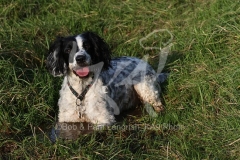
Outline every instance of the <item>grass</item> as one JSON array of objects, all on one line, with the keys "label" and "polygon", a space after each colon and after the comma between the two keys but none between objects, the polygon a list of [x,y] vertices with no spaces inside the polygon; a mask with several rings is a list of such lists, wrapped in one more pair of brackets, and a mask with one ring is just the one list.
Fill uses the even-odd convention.
[{"label": "grass", "polygon": [[[61,1],[46,0],[35,1],[21,0],[9,1],[3,0],[0,4],[0,135],[0,155],[2,159],[238,159],[240,155],[240,127],[240,33],[240,6],[238,2],[233,0],[211,0],[207,1],[195,0],[129,1],[91,1],[85,0]],[[139,40],[156,29],[168,29],[174,36],[173,45],[164,70],[171,72],[167,84],[163,84],[163,97],[166,108],[165,112],[156,118],[152,118],[145,114],[141,117],[134,118],[130,124],[163,126],[155,130],[142,128],[135,130],[112,130],[96,132],[81,136],[75,141],[58,140],[54,145],[49,139],[47,131],[43,129],[53,126],[57,119],[57,107],[58,91],[61,85],[61,78],[54,78],[45,70],[45,61],[49,45],[57,35],[64,36],[78,34],[89,29],[102,36],[110,45],[115,56],[135,56],[141,58],[146,54],[150,54],[149,62],[156,68],[158,63],[157,50],[145,50],[139,45]],[[162,45],[169,36],[162,33],[146,42],[149,46]],[[181,128],[174,129],[173,126],[181,126]]]}]

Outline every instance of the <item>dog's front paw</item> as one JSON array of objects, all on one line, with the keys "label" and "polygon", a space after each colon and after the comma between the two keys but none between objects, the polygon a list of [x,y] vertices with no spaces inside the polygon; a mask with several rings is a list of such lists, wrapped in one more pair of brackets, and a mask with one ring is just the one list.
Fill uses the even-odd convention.
[{"label": "dog's front paw", "polygon": [[158,113],[162,111],[164,111],[164,106],[162,104],[158,106],[153,106],[154,110]]}]

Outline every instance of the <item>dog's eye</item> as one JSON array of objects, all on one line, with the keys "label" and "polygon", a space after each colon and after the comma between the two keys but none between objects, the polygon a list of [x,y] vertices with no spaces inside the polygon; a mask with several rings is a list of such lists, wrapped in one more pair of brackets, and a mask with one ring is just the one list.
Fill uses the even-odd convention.
[{"label": "dog's eye", "polygon": [[66,54],[70,54],[71,50],[70,49],[66,49],[65,52]]},{"label": "dog's eye", "polygon": [[83,46],[85,49],[89,49],[90,48],[90,44],[86,42],[85,43],[84,41]]},{"label": "dog's eye", "polygon": [[64,52],[64,53],[69,54],[70,54],[72,48],[71,47],[67,47]]}]

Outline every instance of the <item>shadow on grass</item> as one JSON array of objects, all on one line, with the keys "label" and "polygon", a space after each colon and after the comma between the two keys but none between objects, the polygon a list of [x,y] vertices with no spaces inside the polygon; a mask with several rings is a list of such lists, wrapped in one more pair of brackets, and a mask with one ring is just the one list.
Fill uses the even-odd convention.
[{"label": "shadow on grass", "polygon": [[[137,119],[144,115],[144,114],[141,107],[139,105],[138,107],[130,109],[130,110],[124,112],[119,115],[115,116],[117,122],[112,126],[96,126],[93,124],[85,122],[75,122],[77,123],[70,122],[66,123],[66,122],[61,123],[57,122],[54,128],[51,129],[50,134],[50,138],[54,143],[58,137],[59,138],[69,140],[76,140],[80,135],[91,134],[95,132],[112,130],[118,131],[127,130],[138,130],[137,126],[134,126],[134,122],[136,122],[136,118]],[[128,126],[125,125],[127,124]]]}]

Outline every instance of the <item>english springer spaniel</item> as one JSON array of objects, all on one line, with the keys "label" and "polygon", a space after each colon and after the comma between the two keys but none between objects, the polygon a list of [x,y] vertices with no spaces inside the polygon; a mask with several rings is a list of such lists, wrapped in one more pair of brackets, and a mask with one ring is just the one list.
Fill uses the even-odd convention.
[{"label": "english springer spaniel", "polygon": [[47,59],[47,67],[53,76],[64,76],[64,78],[60,92],[60,97],[58,101],[59,111],[58,118],[59,122],[88,122],[99,125],[112,125],[115,121],[114,115],[118,115],[123,111],[136,106],[140,103],[145,106],[152,106],[157,113],[164,109],[159,97],[160,91],[158,76],[152,67],[146,62],[140,59],[133,57],[127,57],[111,58],[111,52],[107,43],[100,37],[94,33],[90,32],[85,32],[79,35],[66,37],[58,37],[50,47]]}]

